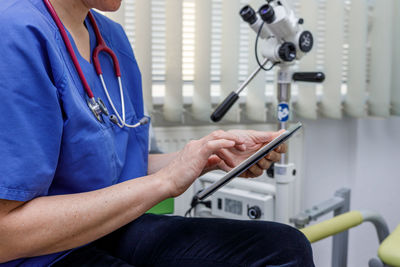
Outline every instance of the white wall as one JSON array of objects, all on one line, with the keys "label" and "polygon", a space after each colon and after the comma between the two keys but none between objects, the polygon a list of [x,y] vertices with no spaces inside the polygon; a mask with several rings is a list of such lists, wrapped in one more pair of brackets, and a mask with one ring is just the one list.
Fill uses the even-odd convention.
[{"label": "white wall", "polygon": [[[344,186],[352,189],[351,203],[351,209],[368,209],[378,211],[386,220],[391,231],[400,223],[400,176],[399,172],[400,162],[400,117],[393,117],[389,119],[350,119],[338,120],[322,119],[315,121],[304,121],[305,125],[304,168],[304,206],[309,207],[332,196],[334,191]],[[350,231],[349,258],[349,265],[354,267],[367,266],[368,260],[377,254],[378,242],[374,228],[368,222]],[[316,266],[330,266],[331,258],[331,239],[318,242],[313,245]],[[328,218],[332,215],[323,217]]]}]

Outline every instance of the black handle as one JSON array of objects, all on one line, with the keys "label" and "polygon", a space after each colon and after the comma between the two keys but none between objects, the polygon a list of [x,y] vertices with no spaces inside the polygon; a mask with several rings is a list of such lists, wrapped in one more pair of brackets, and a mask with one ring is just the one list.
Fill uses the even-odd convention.
[{"label": "black handle", "polygon": [[295,72],[292,77],[294,81],[311,82],[318,83],[322,83],[325,79],[325,74],[322,72]]},{"label": "black handle", "polygon": [[216,122],[220,121],[232,106],[239,98],[239,95],[234,92],[231,92],[224,100],[223,102],[219,104],[215,111],[214,111],[210,117],[212,121]]}]

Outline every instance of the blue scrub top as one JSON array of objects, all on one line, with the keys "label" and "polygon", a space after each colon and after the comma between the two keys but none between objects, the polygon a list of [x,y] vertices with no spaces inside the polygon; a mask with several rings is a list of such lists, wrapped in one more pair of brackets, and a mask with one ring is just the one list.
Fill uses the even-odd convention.
[{"label": "blue scrub top", "polygon": [[[148,148],[148,124],[134,129],[121,129],[105,118],[105,123],[99,123],[86,105],[87,96],[57,28],[46,8],[41,0],[0,0],[0,115],[0,184],[0,199],[27,201],[40,196],[80,193],[102,188],[147,174]],[[144,117],[140,72],[128,40],[121,26],[99,14],[92,11],[105,41],[118,57],[121,66],[122,80],[125,95],[127,123],[134,124]],[[70,36],[81,67],[96,98],[100,97],[111,112],[111,109],[93,65],[82,58]],[[107,54],[99,54],[106,83],[117,110],[121,112],[119,91],[111,60]],[[50,264],[69,252],[63,252],[44,256],[13,261],[0,266],[14,266],[18,264],[29,266],[42,266]],[[96,39],[90,22],[87,18],[85,23],[90,35],[90,43],[92,52],[96,44]]]}]

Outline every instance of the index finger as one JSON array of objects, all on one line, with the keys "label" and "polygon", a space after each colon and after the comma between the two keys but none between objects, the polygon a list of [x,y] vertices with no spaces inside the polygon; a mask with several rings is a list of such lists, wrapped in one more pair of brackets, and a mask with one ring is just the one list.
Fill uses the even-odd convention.
[{"label": "index finger", "polygon": [[244,140],[240,137],[232,133],[227,132],[222,130],[217,130],[208,135],[204,138],[204,141],[207,142],[213,140],[215,140],[224,139],[233,141],[237,144],[235,145],[240,145],[244,143]]}]

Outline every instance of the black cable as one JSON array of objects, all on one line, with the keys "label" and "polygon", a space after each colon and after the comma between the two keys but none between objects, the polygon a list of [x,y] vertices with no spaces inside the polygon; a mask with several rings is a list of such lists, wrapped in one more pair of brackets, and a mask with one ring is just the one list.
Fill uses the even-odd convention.
[{"label": "black cable", "polygon": [[[265,71],[269,71],[273,69],[276,65],[280,63],[281,62],[276,62],[269,68],[265,68],[261,63],[258,56],[258,42],[260,35],[262,29],[265,23],[264,21],[263,21],[257,33],[255,44],[255,54],[256,60],[260,68],[264,70]],[[267,63],[269,61],[268,59]]]},{"label": "black cable", "polygon": [[189,208],[189,210],[187,210],[184,216],[185,217],[191,217],[191,212],[193,209],[193,207]]},{"label": "black cable", "polygon": [[192,199],[191,203],[191,207],[187,210],[184,216],[185,217],[191,217],[191,213],[192,211],[197,205],[202,204],[209,208],[211,208],[211,201],[200,201],[197,197],[197,193]]}]

